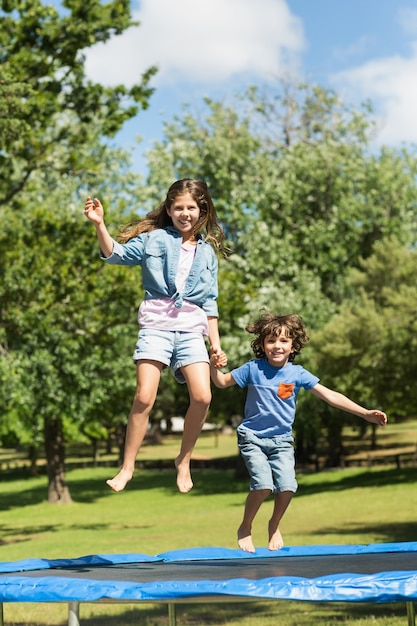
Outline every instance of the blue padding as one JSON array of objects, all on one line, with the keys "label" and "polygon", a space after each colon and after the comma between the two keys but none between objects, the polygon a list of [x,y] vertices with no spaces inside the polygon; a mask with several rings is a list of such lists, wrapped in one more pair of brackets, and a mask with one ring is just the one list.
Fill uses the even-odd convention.
[{"label": "blue padding", "polygon": [[325,545],[284,547],[277,551],[271,551],[266,548],[258,548],[254,554],[249,553],[238,549],[229,549],[217,547],[207,547],[184,549],[175,551],[171,551],[160,554],[159,558],[165,562],[214,559],[226,559],[268,557],[275,558],[279,557],[312,556],[345,555],[371,553],[398,552],[417,552],[417,542],[401,542],[397,543],[374,544],[362,545]]},{"label": "blue padding", "polygon": [[58,567],[68,567],[94,565],[109,565],[129,563],[139,563],[161,561],[160,557],[154,556],[154,557],[143,554],[110,554],[108,555],[92,555],[71,559],[54,559],[50,560],[42,559],[29,559],[12,562],[4,562],[0,563],[0,573],[9,573],[22,571],[45,570]]},{"label": "blue padding", "polygon": [[254,598],[330,602],[334,601],[387,603],[403,601],[413,601],[417,599],[417,572],[406,571],[367,575],[349,574],[331,575],[313,579],[307,579],[296,577],[279,577],[262,579],[257,581],[242,578],[222,581],[169,581],[158,583],[135,583],[112,581],[101,581],[55,577],[38,578],[2,576],[0,580],[0,602],[94,602],[102,600],[125,601],[172,601],[206,596],[236,596]]},{"label": "blue padding", "polygon": [[394,552],[417,552],[417,542],[390,543],[361,545],[325,545],[284,547],[277,551],[271,551],[266,548],[258,548],[254,554],[249,553],[239,549],[230,549],[219,547],[207,547],[193,548],[169,551],[155,556],[151,556],[144,554],[106,554],[92,555],[69,559],[29,559],[12,562],[0,562],[0,573],[49,569],[56,567],[66,567],[96,565],[110,565],[128,563],[138,563],[162,561],[167,562],[198,560],[247,559],[261,557],[275,558],[301,556],[318,556]]},{"label": "blue padding", "polygon": [[[302,546],[288,547],[272,552],[263,548],[252,555],[243,551],[216,547],[205,547],[166,552],[156,556],[140,554],[114,555],[93,555],[72,559],[28,559],[23,561],[0,563],[0,602],[93,602],[101,600],[148,601],[167,601],[216,595],[255,598],[316,601],[379,602],[417,601],[417,542],[396,543],[342,546]],[[268,557],[277,558],[296,556],[318,556],[394,552],[416,552],[416,570],[383,572],[370,575],[345,573],[329,575],[311,579],[307,578],[282,576],[257,580],[243,578],[219,581],[206,580],[194,581],[176,581],[141,583],[68,578],[44,575],[38,577],[8,576],[10,573],[66,567],[131,563],[142,563],[160,561],[170,562],[179,561]]]}]

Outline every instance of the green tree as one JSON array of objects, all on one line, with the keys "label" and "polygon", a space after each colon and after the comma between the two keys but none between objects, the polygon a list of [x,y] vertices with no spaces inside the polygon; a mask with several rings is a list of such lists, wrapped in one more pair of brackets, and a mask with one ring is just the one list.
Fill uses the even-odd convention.
[{"label": "green tree", "polygon": [[[264,306],[278,312],[299,312],[312,334],[326,325],[349,294],[346,290],[346,280],[351,268],[360,268],[361,260],[370,256],[376,243],[394,234],[403,245],[413,245],[416,239],[417,159],[412,149],[375,149],[372,143],[375,127],[371,106],[367,104],[359,109],[343,102],[338,95],[319,86],[297,86],[278,85],[276,90],[251,89],[229,105],[208,100],[198,115],[187,110],[165,126],[165,137],[148,153],[149,175],[142,193],[145,205],[150,198],[154,202],[168,182],[174,178],[189,176],[206,179],[233,252],[228,259],[220,262],[220,328],[223,347],[228,354],[230,366],[237,366],[251,354],[245,326]],[[321,406],[312,420],[310,401],[300,397],[296,428],[301,447],[314,448],[323,424],[329,438],[330,423]],[[242,407],[242,397],[215,390],[212,411],[230,415]],[[313,367],[312,350],[307,348],[303,356],[303,364]]]},{"label": "green tree", "polygon": [[359,110],[343,103],[337,94],[317,86],[302,86],[290,89],[284,85],[263,95],[256,89],[250,90],[230,105],[206,100],[206,115],[194,116],[189,112],[165,126],[165,136],[149,153],[148,193],[154,198],[156,189],[174,178],[185,176],[201,177],[207,180],[234,253],[240,256],[246,283],[253,276],[258,284],[278,280],[296,288],[301,272],[319,279],[323,295],[337,303],[343,295],[344,276],[349,269],[371,253],[374,242],[393,233],[406,244],[415,240],[417,234],[415,221],[417,160],[411,152],[382,149],[378,152],[371,151],[371,141],[375,126],[369,106]]},{"label": "green tree", "polygon": [[[106,437],[128,413],[134,390],[134,367],[131,360],[137,329],[136,312],[141,293],[138,272],[106,267],[101,260],[94,232],[83,216],[83,208],[86,192],[80,197],[80,182],[70,178],[58,181],[53,190],[34,177],[23,194],[24,211],[5,211],[5,220],[0,235],[0,347],[0,394],[4,413],[0,433],[11,440],[30,447],[32,455],[44,447],[47,461],[49,502],[71,501],[65,477],[65,441],[87,441]],[[119,152],[108,153],[108,161],[103,163],[102,185],[97,185],[97,194],[106,198],[107,222],[116,231],[121,222],[131,217],[131,211],[126,218],[127,191],[134,181],[129,169],[123,174],[123,155]]]},{"label": "green tree", "polygon": [[[136,283],[132,275],[115,271],[105,275],[82,215],[82,207],[87,193],[103,193],[107,200],[118,194],[116,215],[132,215],[135,195],[131,185],[137,181],[133,175],[124,176],[125,156],[109,148],[109,141],[128,119],[147,106],[152,92],[148,82],[157,69],[151,67],[131,89],[121,86],[107,88],[86,79],[84,66],[86,48],[120,34],[132,24],[129,1],[113,0],[104,4],[96,0],[65,0],[59,9],[35,0],[4,0],[0,5],[0,209],[2,220],[0,252],[0,357],[1,393],[6,408],[1,430],[3,437],[30,445],[33,460],[42,443],[46,452],[50,501],[70,501],[70,496],[65,479],[65,439],[81,437],[93,439],[103,435],[103,426],[111,427],[115,414],[119,417],[130,405],[131,394],[124,370],[127,338],[131,339],[135,321]],[[120,169],[115,178],[115,165]],[[131,323],[132,332],[125,332]]]},{"label": "green tree", "polygon": [[24,134],[28,134],[30,127],[27,117],[30,112],[28,102],[31,106],[33,94],[29,86],[16,80],[6,68],[6,63],[0,67],[0,101],[1,105],[0,116],[0,148],[3,158],[6,156],[5,147],[10,144]]},{"label": "green tree", "polygon": [[[349,294],[337,313],[320,332],[315,333],[312,341],[317,367],[323,383],[335,388],[368,407],[380,408],[387,412],[389,419],[414,415],[417,403],[415,384],[417,372],[417,327],[415,279],[417,268],[417,251],[404,246],[394,237],[376,242],[372,256],[360,262],[360,269],[351,270],[347,281]],[[329,409],[326,413],[329,436],[329,448],[333,453],[329,461],[332,465],[339,460],[343,450],[342,446],[341,429],[346,420]],[[376,445],[376,429],[373,429],[372,446]]]},{"label": "green tree", "polygon": [[18,204],[18,195],[35,171],[42,170],[46,177],[54,171],[62,175],[82,172],[92,164],[80,159],[78,151],[80,145],[96,141],[105,149],[105,138],[113,137],[126,121],[135,115],[139,107],[146,108],[152,92],[148,82],[157,69],[151,68],[143,74],[140,83],[128,89],[122,85],[107,88],[86,79],[84,67],[85,49],[122,32],[132,25],[129,0],[113,0],[104,4],[96,0],[64,0],[60,12],[54,6],[35,0],[3,0],[0,5],[0,122],[0,206],[13,201]]}]

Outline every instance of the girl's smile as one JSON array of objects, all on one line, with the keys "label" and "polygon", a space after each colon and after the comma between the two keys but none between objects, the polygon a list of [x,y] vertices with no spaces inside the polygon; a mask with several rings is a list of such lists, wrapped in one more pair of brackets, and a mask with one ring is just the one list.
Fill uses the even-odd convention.
[{"label": "girl's smile", "polygon": [[183,241],[187,241],[194,236],[194,228],[200,216],[200,209],[198,205],[192,197],[190,193],[185,193],[185,194],[177,196],[167,211],[172,220],[174,228],[183,235]]}]

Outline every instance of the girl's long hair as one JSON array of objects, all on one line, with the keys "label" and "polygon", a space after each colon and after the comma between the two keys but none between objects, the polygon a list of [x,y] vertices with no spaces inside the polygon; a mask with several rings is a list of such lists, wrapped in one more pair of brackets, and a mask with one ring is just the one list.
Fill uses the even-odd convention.
[{"label": "girl's long hair", "polygon": [[122,243],[125,243],[134,237],[142,233],[173,225],[171,217],[167,214],[167,208],[170,208],[177,196],[189,193],[200,208],[200,215],[198,220],[194,227],[193,233],[196,238],[199,233],[205,234],[205,240],[211,244],[217,252],[224,252],[224,234],[217,217],[216,213],[207,185],[204,181],[191,179],[183,179],[174,182],[168,190],[166,198],[157,208],[150,212],[143,218],[132,222],[122,229],[118,236],[118,240]]}]

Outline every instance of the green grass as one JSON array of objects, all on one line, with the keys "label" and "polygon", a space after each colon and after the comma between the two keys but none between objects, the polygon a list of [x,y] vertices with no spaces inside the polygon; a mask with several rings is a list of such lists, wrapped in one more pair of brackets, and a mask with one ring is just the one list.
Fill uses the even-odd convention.
[{"label": "green grass", "polygon": [[[211,431],[204,431],[198,440],[194,452],[194,459],[206,460],[223,458],[238,455],[236,437],[234,433],[228,435]],[[413,445],[417,446],[417,418],[410,418],[390,422],[386,428],[377,430],[377,449],[385,449]],[[179,449],[179,435],[174,435],[164,436],[162,444],[158,445],[153,445],[145,441],[138,455],[138,466],[143,462],[157,460],[167,461],[175,459]],[[345,453],[350,454],[371,449],[371,431],[367,432],[365,436],[358,438],[358,427],[361,421],[353,418],[349,426],[344,427],[343,433]],[[85,445],[76,444],[67,446],[67,464],[68,468],[92,465],[92,449]],[[0,470],[6,471],[30,466],[25,451],[17,452],[13,450],[0,448]],[[113,467],[117,467],[117,452],[114,448],[110,454],[106,452],[103,442],[100,448],[100,453],[98,458],[99,464]],[[44,466],[44,459],[39,459],[39,465]]]},{"label": "green grass", "polygon": [[[233,470],[217,471],[202,470],[193,472],[195,487],[188,495],[177,493],[174,471],[139,471],[123,493],[115,494],[105,486],[105,481],[113,472],[112,468],[99,467],[95,469],[74,469],[67,472],[68,483],[74,501],[73,505],[47,505],[46,500],[46,477],[17,479],[11,472],[5,472],[0,487],[0,561],[12,561],[29,558],[68,558],[103,553],[144,553],[152,555],[175,549],[208,546],[236,547],[236,529],[239,524],[247,491],[247,480],[236,480]],[[386,542],[415,541],[417,537],[417,468],[350,469],[299,475],[300,486],[282,522],[282,530],[286,545],[360,544]],[[325,626],[332,624],[348,624],[356,626],[398,626],[406,623],[405,605],[333,604],[263,601],[254,603],[179,604],[177,608],[177,626],[193,626],[200,624],[231,626]],[[149,605],[81,604],[81,626],[126,626],[139,623],[143,626],[165,626],[168,622],[166,605]],[[64,626],[68,621],[66,605],[52,604],[13,603],[4,605],[5,626]],[[254,522],[254,544],[262,548],[267,544],[266,528],[273,501],[267,500]],[[213,445],[208,437],[205,445]]]}]

